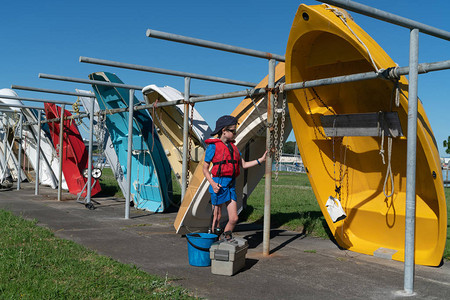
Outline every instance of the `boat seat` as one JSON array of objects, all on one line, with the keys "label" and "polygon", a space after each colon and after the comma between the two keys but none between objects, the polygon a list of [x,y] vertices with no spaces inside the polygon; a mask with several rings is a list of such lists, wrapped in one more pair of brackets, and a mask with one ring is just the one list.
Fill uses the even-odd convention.
[{"label": "boat seat", "polygon": [[381,136],[383,131],[385,136],[396,137],[403,136],[401,125],[397,112],[377,112],[373,113],[361,113],[351,114],[329,115],[325,115],[320,117],[325,134],[329,137],[360,136]]}]

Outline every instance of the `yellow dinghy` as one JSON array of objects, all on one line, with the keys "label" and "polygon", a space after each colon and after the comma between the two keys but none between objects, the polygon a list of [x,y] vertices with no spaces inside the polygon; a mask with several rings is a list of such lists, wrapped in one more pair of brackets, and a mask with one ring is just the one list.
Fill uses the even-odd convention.
[{"label": "yellow dinghy", "polygon": [[[152,118],[162,145],[172,168],[181,186],[182,164],[183,138],[183,121],[184,105],[182,105],[159,107],[161,108],[149,108],[148,110]],[[194,171],[197,167],[199,162],[203,157],[206,146],[203,141],[210,138],[211,129],[195,108],[191,108],[191,115],[188,117],[192,120],[192,129],[189,133],[191,146],[190,148],[189,173],[189,178],[191,178]],[[170,101],[184,100],[184,96],[177,90],[169,86],[159,87],[155,85],[147,85],[142,91],[145,100],[147,104],[159,103]]]},{"label": "yellow dinghy", "polygon": [[[242,154],[243,160],[250,161],[262,156],[266,148],[266,131],[267,109],[265,97],[259,97],[252,102],[251,98],[247,97],[241,102],[231,114],[238,119],[238,125],[235,143]],[[210,184],[204,177],[201,166],[195,170],[174,223],[175,230],[179,234],[185,234],[191,232],[205,232],[211,224],[211,211],[210,194],[208,190]],[[264,175],[265,170],[264,166],[256,166],[248,169],[241,170],[241,174],[236,178],[236,188],[238,212],[242,211],[248,197]],[[275,80],[279,82],[284,82],[285,67],[284,62],[276,65]],[[292,129],[287,111],[286,116],[285,127],[283,136],[285,140]],[[267,87],[268,79],[267,75],[257,86],[257,88]],[[223,221],[227,218],[227,213],[224,206],[222,213]],[[204,156],[198,165],[202,166],[204,162]],[[282,100],[280,95],[278,102],[280,108]],[[279,109],[278,119],[281,119],[282,115]],[[280,136],[280,130],[278,130],[278,136]]]},{"label": "yellow dinghy", "polygon": [[[405,226],[407,127],[408,85],[407,79],[403,75],[398,82],[381,79],[353,82],[292,91],[288,93],[289,109],[298,146],[317,200],[333,235],[341,247],[364,254],[377,255],[400,261],[404,261]],[[294,20],[289,37],[286,54],[286,83],[291,83],[379,70],[397,66],[394,62],[374,40],[355,23],[345,11],[326,5],[309,6],[300,5]],[[420,102],[418,108],[417,146],[415,263],[434,266],[440,265],[446,241],[447,213],[439,156],[435,140],[423,107]],[[329,196],[340,199],[346,218],[333,223],[326,206]]]}]

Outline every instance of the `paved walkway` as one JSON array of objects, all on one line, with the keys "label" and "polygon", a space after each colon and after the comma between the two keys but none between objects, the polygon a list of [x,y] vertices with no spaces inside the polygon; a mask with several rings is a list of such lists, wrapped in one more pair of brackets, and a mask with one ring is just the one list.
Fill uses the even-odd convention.
[{"label": "paved walkway", "polygon": [[[29,219],[37,219],[39,224],[53,230],[57,236],[74,241],[98,252],[124,263],[133,264],[150,273],[174,279],[174,283],[185,287],[195,295],[209,299],[391,299],[403,297],[397,293],[403,291],[403,263],[342,250],[330,241],[316,238],[306,237],[300,233],[276,229],[271,230],[271,257],[262,257],[262,227],[254,224],[238,224],[236,235],[246,238],[249,243],[245,269],[231,277],[211,274],[209,267],[193,267],[188,264],[186,240],[174,233],[173,222],[177,213],[154,214],[130,209],[131,216],[129,220],[124,219],[124,200],[113,198],[94,198],[96,210],[88,210],[81,204],[76,202],[74,196],[64,194],[63,201],[57,201],[56,191],[45,187],[41,187],[39,196],[34,196],[34,184],[23,184],[23,189],[0,192],[0,209],[5,209]],[[416,266],[414,291],[416,295],[407,299],[448,299],[450,294],[450,262],[437,268],[420,266]]]}]

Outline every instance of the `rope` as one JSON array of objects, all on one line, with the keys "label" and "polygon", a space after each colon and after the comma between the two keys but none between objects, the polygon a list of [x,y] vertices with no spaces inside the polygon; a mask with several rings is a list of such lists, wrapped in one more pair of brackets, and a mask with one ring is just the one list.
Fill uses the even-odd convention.
[{"label": "rope", "polygon": [[326,8],[324,9],[332,11],[344,24],[356,38],[363,46],[366,50],[370,59],[371,62],[375,69],[377,73],[381,73],[383,70],[378,68],[375,63],[370,52],[368,48],[364,43],[358,36],[351,28],[348,24],[347,21],[347,17],[343,12],[336,8],[329,6],[331,5],[326,4]]},{"label": "rope", "polygon": [[[394,182],[391,165],[392,144],[393,137],[388,137],[388,163],[386,175],[383,188],[383,192],[386,198],[393,196],[394,192]],[[388,177],[390,177],[391,181],[392,190],[390,194],[388,196],[386,192],[387,182]]]}]

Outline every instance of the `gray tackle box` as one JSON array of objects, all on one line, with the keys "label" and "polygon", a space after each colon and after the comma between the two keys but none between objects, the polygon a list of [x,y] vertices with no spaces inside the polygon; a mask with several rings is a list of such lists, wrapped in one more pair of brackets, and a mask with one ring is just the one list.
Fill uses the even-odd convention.
[{"label": "gray tackle box", "polygon": [[245,266],[245,257],[247,252],[248,246],[247,240],[240,238],[236,237],[228,241],[223,241],[225,240],[218,241],[212,244],[210,248],[211,270],[212,274],[225,275],[232,276]]}]

